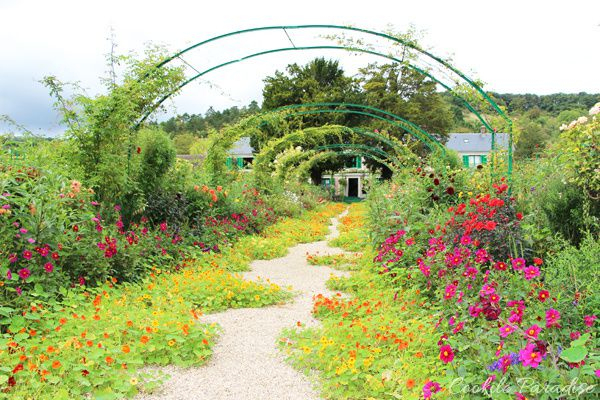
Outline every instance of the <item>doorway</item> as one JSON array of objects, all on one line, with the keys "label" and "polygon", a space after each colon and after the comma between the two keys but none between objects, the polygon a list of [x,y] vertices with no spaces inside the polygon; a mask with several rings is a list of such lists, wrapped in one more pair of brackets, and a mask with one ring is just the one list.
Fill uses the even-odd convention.
[{"label": "doorway", "polygon": [[358,187],[359,179],[357,178],[348,178],[348,197],[358,197]]}]

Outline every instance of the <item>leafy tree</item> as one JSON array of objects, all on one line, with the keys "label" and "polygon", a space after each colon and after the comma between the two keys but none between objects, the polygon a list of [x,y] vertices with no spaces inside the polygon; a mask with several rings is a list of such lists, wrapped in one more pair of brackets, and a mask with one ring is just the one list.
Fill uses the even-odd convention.
[{"label": "leafy tree", "polygon": [[117,202],[130,190],[131,186],[128,173],[130,169],[130,159],[135,148],[133,127],[142,114],[154,110],[155,100],[175,91],[184,78],[182,69],[165,67],[159,70],[154,67],[165,58],[166,51],[158,47],[151,47],[146,50],[144,59],[138,59],[132,56],[121,56],[117,58],[125,67],[125,71],[119,83],[114,79],[105,79],[106,93],[92,98],[85,95],[77,86],[71,85],[77,92],[71,97],[66,97],[65,92],[68,86],[53,76],[44,77],[43,83],[49,88],[51,94],[56,100],[55,105],[63,117],[63,121],[67,126],[66,135],[76,143],[75,163],[83,169],[88,185],[92,186],[101,200],[106,200],[107,204]]}]

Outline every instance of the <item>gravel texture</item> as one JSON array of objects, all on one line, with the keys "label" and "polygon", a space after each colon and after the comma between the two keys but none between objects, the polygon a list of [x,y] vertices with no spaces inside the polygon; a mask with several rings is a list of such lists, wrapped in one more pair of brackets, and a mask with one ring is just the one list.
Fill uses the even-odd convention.
[{"label": "gravel texture", "polygon": [[[160,369],[171,376],[157,392],[150,394],[141,394],[135,399],[177,399],[202,400],[206,399],[257,400],[304,400],[319,399],[318,391],[307,377],[289,365],[277,347],[278,338],[284,328],[296,326],[299,320],[303,326],[311,326],[319,323],[311,315],[313,296],[319,294],[332,295],[325,285],[331,274],[341,276],[346,274],[327,267],[307,265],[306,255],[317,253],[321,255],[343,253],[341,249],[328,247],[327,240],[294,246],[285,257],[264,261],[254,261],[249,272],[243,274],[245,279],[264,279],[284,287],[292,286],[298,293],[293,301],[285,304],[261,308],[230,309],[224,312],[202,316],[201,321],[218,324],[224,329],[214,348],[214,354],[205,366],[184,369],[170,366]],[[338,220],[333,218],[328,240],[338,235]]]}]

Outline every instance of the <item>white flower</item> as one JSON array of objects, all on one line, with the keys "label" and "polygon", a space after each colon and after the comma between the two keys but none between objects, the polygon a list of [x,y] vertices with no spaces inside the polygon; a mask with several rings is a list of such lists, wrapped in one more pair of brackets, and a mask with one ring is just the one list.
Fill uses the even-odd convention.
[{"label": "white flower", "polygon": [[584,124],[588,122],[588,118],[584,116],[577,118],[577,123],[580,124]]},{"label": "white flower", "polygon": [[597,102],[589,111],[589,115],[595,115],[600,113],[600,102]]},{"label": "white flower", "polygon": [[571,122],[567,127],[567,129],[571,129],[575,127],[577,124],[577,120],[575,120]]},{"label": "white flower", "polygon": [[568,127],[566,124],[562,124],[559,129],[561,131],[563,131],[567,129]]}]

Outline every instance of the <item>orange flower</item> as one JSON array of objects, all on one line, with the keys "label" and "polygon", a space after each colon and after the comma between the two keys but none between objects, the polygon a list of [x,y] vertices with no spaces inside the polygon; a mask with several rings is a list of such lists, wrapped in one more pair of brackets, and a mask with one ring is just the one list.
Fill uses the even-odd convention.
[{"label": "orange flower", "polygon": [[140,338],[140,342],[144,344],[145,344],[149,341],[149,337],[145,335],[144,335]]},{"label": "orange flower", "polygon": [[59,320],[59,324],[62,325],[64,325],[67,321],[67,319],[65,318],[60,318]]},{"label": "orange flower", "polygon": [[97,314],[93,316],[93,319],[97,321],[101,319],[100,318]]},{"label": "orange flower", "polygon": [[415,381],[412,379],[408,379],[406,382],[406,386],[408,389],[412,389],[415,385]]},{"label": "orange flower", "polygon": [[420,358],[424,357],[423,356],[423,353],[421,352],[417,352],[416,354],[415,352],[415,357]]},{"label": "orange flower", "polygon": [[92,347],[93,345],[93,341],[89,340],[85,342],[87,343],[86,344],[88,347]]},{"label": "orange flower", "polygon": [[114,363],[114,359],[112,357],[108,356],[105,359],[106,363],[109,365],[113,363]]},{"label": "orange flower", "polygon": [[203,339],[202,342],[204,345],[208,346],[209,342],[208,343],[207,339]]},{"label": "orange flower", "polygon": [[130,347],[127,345],[123,345],[121,351],[122,349],[122,352],[126,354],[130,352]]},{"label": "orange flower", "polygon": [[101,301],[101,296],[99,295],[97,295],[94,300],[93,303],[94,307],[98,307],[100,305]]},{"label": "orange flower", "polygon": [[132,327],[133,326],[133,322],[130,320],[129,319],[126,323],[128,327]]},{"label": "orange flower", "polygon": [[57,369],[61,367],[61,365],[60,361],[57,360],[52,363],[52,367],[53,369]]},{"label": "orange flower", "polygon": [[52,353],[57,350],[52,346],[48,346],[47,350],[45,350],[49,353]]}]

